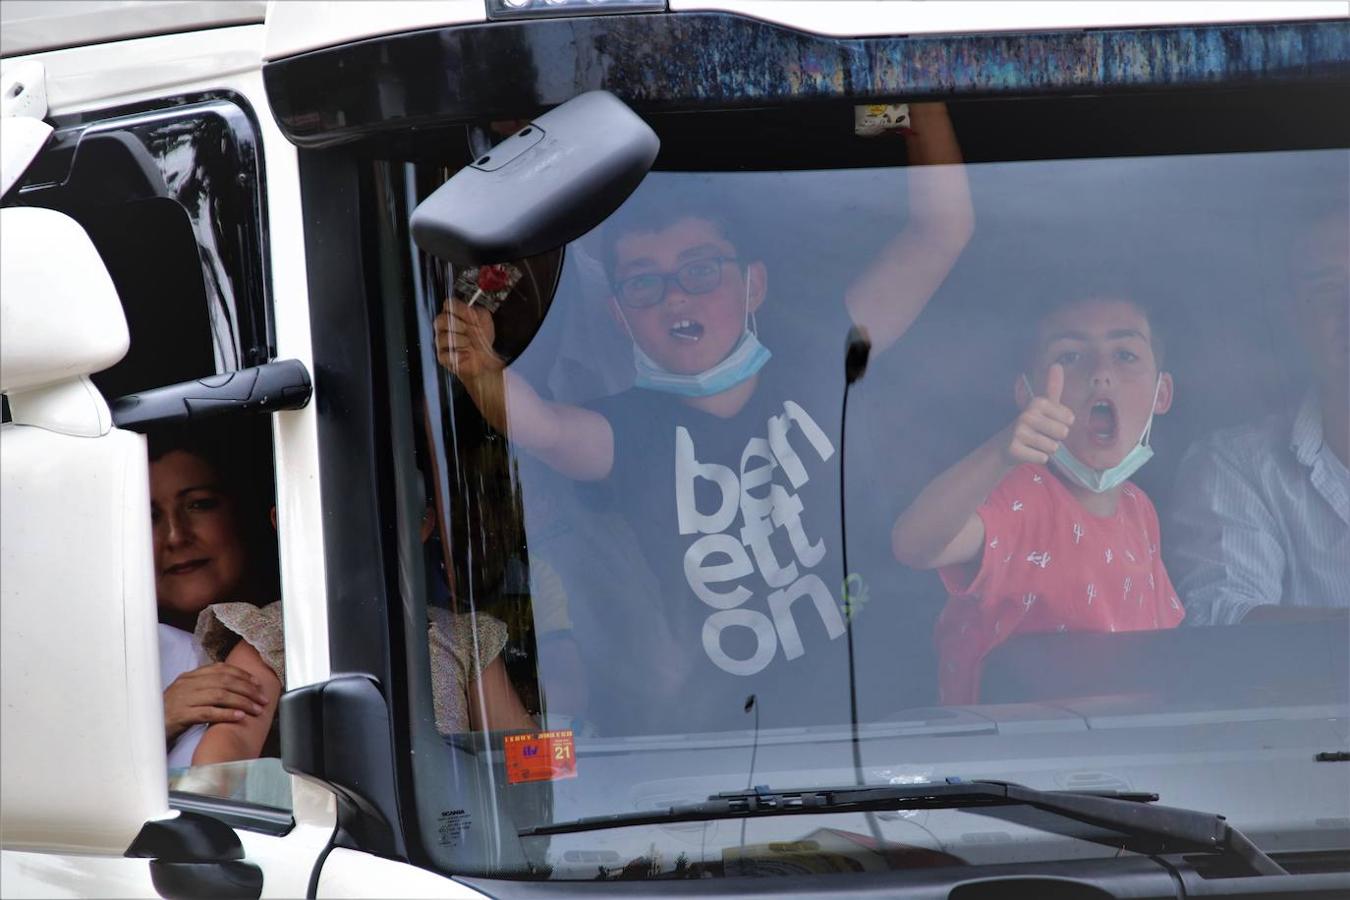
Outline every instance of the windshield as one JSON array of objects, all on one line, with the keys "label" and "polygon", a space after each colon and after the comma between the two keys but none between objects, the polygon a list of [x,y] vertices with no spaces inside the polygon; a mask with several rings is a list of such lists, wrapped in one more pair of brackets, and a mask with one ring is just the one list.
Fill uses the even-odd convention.
[{"label": "windshield", "polygon": [[[517,837],[519,829],[703,801],[721,791],[996,778],[1049,790],[1156,791],[1166,804],[1221,812],[1267,850],[1314,852],[1350,845],[1350,767],[1317,758],[1347,750],[1350,536],[1347,402],[1347,150],[1334,147],[1171,153],[1125,139],[1126,125],[1043,152],[1019,146],[1008,104],[817,109],[801,132],[746,127],[712,149],[690,139],[726,124],[712,115],[657,125],[665,147],[655,170],[610,220],[556,254],[458,271],[417,252],[407,234],[407,213],[455,167],[374,163],[384,297],[406,354],[396,371],[414,436],[417,485],[404,513],[420,524],[423,558],[405,564],[409,602],[443,625],[468,687],[438,670],[434,645],[420,702],[434,710],[443,781],[421,782],[456,870],[579,879],[784,874],[1116,855],[1122,845],[1100,830],[967,810],[896,811],[676,823]],[[443,712],[447,690],[470,708],[458,721]]]}]

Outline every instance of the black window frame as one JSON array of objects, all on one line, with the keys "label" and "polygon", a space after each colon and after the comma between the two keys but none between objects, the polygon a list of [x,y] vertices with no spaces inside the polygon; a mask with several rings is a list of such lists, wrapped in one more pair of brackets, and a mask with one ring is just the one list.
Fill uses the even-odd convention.
[{"label": "black window frame", "polygon": [[[416,523],[407,506],[412,437],[391,404],[390,377],[404,365],[395,330],[375,291],[382,277],[368,266],[371,240],[360,224],[363,205],[371,202],[365,173],[372,160],[436,161],[465,152],[465,125],[532,114],[591,88],[611,89],[644,116],[702,110],[794,109],[825,100],[865,101],[903,97],[959,101],[1052,98],[1068,103],[1109,96],[1146,104],[1150,95],[1194,96],[1216,102],[1225,91],[1344,90],[1350,85],[1350,21],[1190,26],[1017,34],[832,39],[719,12],[555,19],[437,28],[328,48],[269,63],[263,75],[281,130],[300,150],[320,441],[321,478],[326,505],[325,554],[329,580],[330,663],[333,671],[373,677],[388,709],[389,734],[377,736],[391,756],[356,761],[371,783],[394,777],[392,792],[378,811],[339,801],[339,845],[375,852],[455,875],[437,863],[433,808],[445,798],[419,798],[410,723],[407,604],[400,566]],[[784,74],[806,57],[836,61],[839,72],[853,72],[864,63],[877,77],[861,85],[827,71],[805,83]],[[887,81],[880,74],[886,62],[906,58],[940,60],[925,75]],[[1026,77],[1006,83],[968,60],[983,54],[994,60],[1026,62]],[[718,81],[718,52],[729,50],[756,76]],[[1131,65],[1119,52],[1132,41],[1145,44],[1157,66]],[[1054,60],[1077,53],[1111,65],[1054,70]],[[513,78],[491,78],[482,60],[513,59]],[[1268,130],[1252,135],[1259,149],[1286,146]],[[676,61],[685,69],[666,86],[654,75]],[[751,89],[778,77],[792,87],[766,93]],[[1009,158],[1050,158],[1029,144]],[[1134,153],[1158,152],[1144,135]],[[571,48],[574,59],[557,60],[558,46]],[[428,70],[448,73],[437,79],[417,79]],[[708,47],[690,62],[689,47]],[[375,845],[366,836],[375,825],[380,836]],[[1180,152],[1209,152],[1200,144]]]},{"label": "black window frame", "polygon": [[[265,171],[258,116],[246,98],[234,91],[214,91],[168,96],[144,102],[51,117],[53,136],[7,200],[17,205],[45,206],[76,217],[143,201],[171,202],[184,212],[194,242],[206,303],[220,309],[220,327],[209,327],[214,362],[211,370],[190,373],[194,379],[272,362],[276,354]],[[212,815],[230,826],[273,836],[286,835],[295,825],[292,811],[200,794],[170,791],[170,808]],[[84,142],[110,137],[122,144],[137,175],[123,184],[93,183],[80,167]],[[168,154],[186,144],[193,148],[193,172],[187,173],[171,164]],[[146,384],[144,389],[175,383],[171,378]],[[161,335],[141,333],[139,346]],[[92,201],[87,194],[91,187],[98,192]]]},{"label": "black window frame", "polygon": [[[218,370],[195,373],[200,377],[267,363],[275,358],[269,227],[265,200],[267,187],[257,115],[245,97],[229,90],[169,96],[142,103],[52,117],[53,136],[12,194],[12,202],[67,210],[80,219],[81,190],[90,189],[86,179],[81,183],[81,146],[109,136],[127,145],[129,164],[140,168],[144,183],[125,187],[123,196],[115,196],[116,186],[95,185],[108,193],[95,201],[102,206],[160,197],[172,201],[185,212],[195,240],[208,304],[219,309],[223,332],[212,335]],[[169,151],[186,143],[194,147],[194,172],[185,174],[168,160]],[[221,285],[218,271],[229,284]]]}]

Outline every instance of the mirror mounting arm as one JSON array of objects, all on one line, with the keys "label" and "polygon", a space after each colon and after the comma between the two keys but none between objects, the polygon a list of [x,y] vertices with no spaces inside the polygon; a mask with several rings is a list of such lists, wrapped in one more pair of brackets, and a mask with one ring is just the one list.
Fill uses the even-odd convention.
[{"label": "mirror mounting arm", "polygon": [[120,397],[111,404],[113,423],[121,429],[143,432],[152,426],[193,421],[230,414],[263,413],[304,408],[312,395],[312,383],[305,365],[297,360],[284,360]]},{"label": "mirror mounting arm", "polygon": [[262,893],[263,873],[258,866],[245,860],[242,844],[234,830],[225,823],[209,816],[181,811],[176,818],[148,821],[123,855],[130,858],[149,858],[152,883],[161,897],[234,897],[257,898]]}]

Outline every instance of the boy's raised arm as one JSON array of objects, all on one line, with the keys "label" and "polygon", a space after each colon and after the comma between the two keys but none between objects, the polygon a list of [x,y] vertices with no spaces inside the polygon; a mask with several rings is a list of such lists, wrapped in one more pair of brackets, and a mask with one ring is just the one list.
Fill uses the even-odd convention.
[{"label": "boy's raised arm", "polygon": [[908,175],[908,221],[902,232],[886,245],[875,261],[849,289],[845,301],[853,321],[867,328],[874,350],[886,349],[904,334],[945,279],[974,231],[974,215],[963,159],[944,103],[917,103],[910,106],[913,133],[905,136],[910,164]]},{"label": "boy's raised arm", "polygon": [[892,547],[897,560],[913,569],[929,569],[977,561],[980,557],[985,533],[983,522],[975,512],[1006,472],[997,449],[985,444],[933,480],[898,519],[892,531]]},{"label": "boy's raised arm", "polygon": [[986,531],[977,511],[988,496],[1013,467],[1025,463],[1046,464],[1068,433],[1074,417],[1072,411],[1060,403],[1064,381],[1064,368],[1056,363],[1049,368],[1045,396],[1031,398],[1015,421],[931,482],[896,522],[892,534],[892,550],[899,561],[912,568],[927,569],[980,561]]},{"label": "boy's raised arm", "polygon": [[545,401],[525,380],[507,369],[492,348],[495,331],[490,312],[481,307],[474,308],[457,299],[451,299],[435,321],[437,360],[458,377],[486,421],[515,444],[527,450],[560,473],[578,480],[600,480],[612,470],[614,451],[613,430],[601,414],[579,407]]}]

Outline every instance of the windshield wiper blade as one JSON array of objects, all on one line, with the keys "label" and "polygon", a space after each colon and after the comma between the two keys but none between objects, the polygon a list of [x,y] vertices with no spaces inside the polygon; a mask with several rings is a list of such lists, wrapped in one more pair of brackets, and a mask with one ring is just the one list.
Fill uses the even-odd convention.
[{"label": "windshield wiper blade", "polygon": [[1234,854],[1259,874],[1288,874],[1222,816],[1188,809],[1154,805],[1159,795],[1145,792],[1042,791],[1010,782],[949,779],[944,782],[901,785],[850,786],[788,790],[755,789],[719,793],[702,802],[649,811],[590,817],[521,829],[520,836],[540,836],[654,824],[808,814],[927,809],[975,809],[998,806],[1028,806],[1136,838],[1154,839],[1166,845],[1185,845],[1187,849]]},{"label": "windshield wiper blade", "polygon": [[[999,782],[950,780],[906,785],[857,785],[786,790],[775,790],[762,786],[748,790],[723,792],[710,796],[707,801],[646,811],[579,818],[574,820],[522,829],[521,836],[573,833],[627,826],[804,814],[900,810],[945,809],[1020,804],[1028,801],[1009,798],[1007,784]],[[1091,793],[1075,792],[1075,795],[1148,803],[1158,800],[1158,795],[1149,793],[1125,793],[1111,791]],[[1032,793],[1059,796],[1071,792],[1043,792]]]}]

